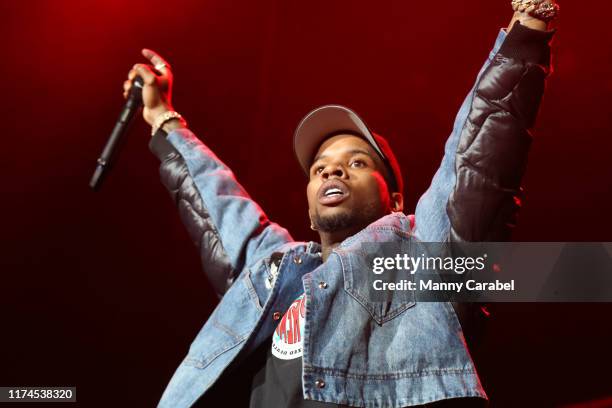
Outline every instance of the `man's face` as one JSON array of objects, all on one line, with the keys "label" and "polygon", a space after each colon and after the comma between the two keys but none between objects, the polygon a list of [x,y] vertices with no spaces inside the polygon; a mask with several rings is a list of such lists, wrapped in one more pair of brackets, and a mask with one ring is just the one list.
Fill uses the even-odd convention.
[{"label": "man's face", "polygon": [[310,217],[313,225],[319,232],[331,232],[348,229],[359,230],[381,217],[391,212],[391,201],[385,179],[386,169],[381,160],[369,143],[357,136],[346,134],[340,134],[327,139],[320,147],[310,168],[307,190]]}]

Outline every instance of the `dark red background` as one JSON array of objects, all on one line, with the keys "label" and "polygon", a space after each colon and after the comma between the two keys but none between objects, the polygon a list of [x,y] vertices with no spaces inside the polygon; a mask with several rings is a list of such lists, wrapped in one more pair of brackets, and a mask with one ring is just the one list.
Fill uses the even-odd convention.
[{"label": "dark red background", "polygon": [[[387,136],[395,147],[407,178],[407,211],[411,211],[437,167],[456,112],[501,27],[512,17],[508,1],[485,0],[432,2],[280,1],[6,1],[0,1],[2,46],[0,65],[2,85],[2,267],[0,385],[76,385],[81,406],[153,406],[216,300],[200,269],[197,256],[157,175],[157,161],[147,149],[148,129],[141,121],[134,127],[117,166],[99,194],[87,188],[97,157],[122,106],[121,85],[131,65],[142,60],[138,51],[144,46],[157,50],[172,63],[176,78],[174,103],[193,129],[231,168],[271,218],[288,228],[296,239],[317,239],[308,228],[304,179],[291,153],[291,135],[299,119],[312,108],[325,103],[344,103],[361,113],[373,129]],[[612,8],[606,0],[563,2],[563,15],[555,43],[555,67],[538,122],[525,186],[528,193],[515,239],[526,241],[611,241],[611,135],[612,47],[608,21]],[[494,406],[557,405],[611,396],[611,305],[527,304],[494,305],[490,339],[479,367]]]}]

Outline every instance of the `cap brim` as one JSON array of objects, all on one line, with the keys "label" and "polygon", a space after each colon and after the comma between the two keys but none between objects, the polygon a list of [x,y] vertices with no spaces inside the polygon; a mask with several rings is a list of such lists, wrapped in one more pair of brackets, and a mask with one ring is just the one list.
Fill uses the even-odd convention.
[{"label": "cap brim", "polygon": [[375,140],[371,132],[363,121],[355,112],[350,109],[340,105],[325,105],[314,110],[307,114],[301,121],[296,129],[294,136],[294,150],[300,165],[306,174],[308,174],[312,160],[322,142],[331,135],[341,132],[345,132],[359,135],[368,141],[382,158],[386,158]]}]

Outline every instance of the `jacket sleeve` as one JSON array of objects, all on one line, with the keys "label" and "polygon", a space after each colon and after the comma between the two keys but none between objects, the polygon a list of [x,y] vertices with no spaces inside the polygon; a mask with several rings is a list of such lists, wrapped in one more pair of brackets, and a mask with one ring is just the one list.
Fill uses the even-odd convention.
[{"label": "jacket sleeve", "polygon": [[206,146],[189,129],[178,129],[167,135],[162,130],[156,133],[150,143],[150,150],[161,160],[160,173],[162,183],[166,187],[178,208],[180,218],[199,251],[203,269],[218,295],[222,296],[231,285],[240,271],[266,256],[285,243],[293,240],[285,229],[270,221],[262,210],[249,196],[243,187],[239,184],[231,170]]},{"label": "jacket sleeve", "polygon": [[545,32],[529,29],[517,22],[508,35],[497,54],[478,82],[467,120],[461,132],[455,158],[456,183],[447,203],[447,211],[450,222],[449,238],[452,242],[465,241],[508,241],[522,200],[521,181],[525,171],[528,153],[532,139],[529,129],[533,127],[544,91],[546,78],[550,71],[550,41],[554,32]]},{"label": "jacket sleeve", "polygon": [[494,58],[506,37],[506,31],[500,30],[493,47],[478,74],[474,85],[467,94],[456,116],[452,131],[445,144],[443,157],[440,165],[434,176],[428,190],[420,197],[415,210],[415,223],[413,232],[417,238],[424,242],[441,242],[447,240],[450,228],[450,224],[446,210],[447,202],[455,184],[455,156],[461,133],[465,125],[475,94],[476,85],[484,72]]},{"label": "jacket sleeve", "polygon": [[517,22],[510,33],[500,32],[494,47],[478,75],[475,84],[466,97],[457,115],[452,132],[446,143],[444,156],[429,188],[419,200],[415,213],[415,236],[425,242],[443,242],[449,239],[473,241],[486,240],[500,240],[508,235],[520,203],[520,181],[524,170],[530,139],[528,129],[533,125],[544,88],[544,82],[549,70],[550,50],[549,43],[554,33],[528,29]]}]

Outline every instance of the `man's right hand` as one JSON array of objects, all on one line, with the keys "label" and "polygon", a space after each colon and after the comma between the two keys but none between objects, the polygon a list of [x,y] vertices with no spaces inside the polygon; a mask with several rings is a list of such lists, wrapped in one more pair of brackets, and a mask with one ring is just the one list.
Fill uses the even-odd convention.
[{"label": "man's right hand", "polygon": [[143,117],[148,124],[152,125],[157,117],[165,112],[174,110],[171,103],[171,97],[173,77],[169,64],[163,58],[153,51],[148,49],[143,49],[141,54],[151,62],[149,64],[136,63],[128,74],[128,79],[124,82],[123,87],[124,91],[123,96],[127,98],[135,77],[138,76],[142,77],[144,84],[142,92],[143,106]]}]

